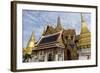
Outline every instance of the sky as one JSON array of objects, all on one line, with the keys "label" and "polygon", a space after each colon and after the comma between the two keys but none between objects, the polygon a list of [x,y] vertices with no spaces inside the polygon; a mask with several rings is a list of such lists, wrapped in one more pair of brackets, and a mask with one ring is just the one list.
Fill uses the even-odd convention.
[{"label": "sky", "polygon": [[[81,29],[81,13],[77,12],[78,13],[74,12],[68,12],[56,11],[58,12],[54,11],[45,11],[41,10],[43,11],[39,10],[24,10],[23,8],[22,15],[22,47],[24,48],[26,47],[31,36],[32,32],[34,32],[35,37],[36,41],[40,38],[43,31],[46,27],[48,25],[52,25],[50,26],[56,27],[57,23],[57,19],[59,15],[60,16],[61,24],[64,29],[68,29],[71,28],[76,30],[76,34],[79,34]],[[88,29],[91,31],[91,26],[90,28],[91,22],[91,13],[82,13],[85,18],[85,21],[86,19]]]}]

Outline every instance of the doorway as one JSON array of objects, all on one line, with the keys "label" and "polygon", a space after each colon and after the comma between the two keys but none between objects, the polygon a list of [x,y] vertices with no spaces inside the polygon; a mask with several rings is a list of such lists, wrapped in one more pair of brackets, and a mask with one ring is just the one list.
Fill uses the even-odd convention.
[{"label": "doorway", "polygon": [[48,61],[53,61],[53,56],[51,52],[48,56]]},{"label": "doorway", "polygon": [[67,50],[67,60],[71,60],[71,54],[70,50]]}]

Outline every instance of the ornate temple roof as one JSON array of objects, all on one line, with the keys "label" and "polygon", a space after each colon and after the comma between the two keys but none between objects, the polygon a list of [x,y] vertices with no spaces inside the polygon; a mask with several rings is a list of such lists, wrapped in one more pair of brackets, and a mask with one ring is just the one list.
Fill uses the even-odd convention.
[{"label": "ornate temple roof", "polygon": [[62,33],[60,32],[52,34],[51,35],[43,36],[41,38],[37,45],[37,48],[35,50],[41,49],[45,49],[55,47],[65,47],[60,43],[62,42],[58,40],[61,40],[61,37]]},{"label": "ornate temple roof", "polygon": [[61,25],[61,21],[59,15],[57,21],[57,25],[54,29],[51,25],[50,27],[50,23],[49,26],[48,24],[46,30],[44,30],[42,35],[44,36],[47,35],[56,33],[61,31],[63,28]]},{"label": "ornate temple roof", "polygon": [[60,33],[57,33],[59,34],[55,34],[50,36],[44,36],[39,43],[40,44],[52,42],[57,41],[58,37],[59,39]]},{"label": "ornate temple roof", "polygon": [[64,42],[65,38],[64,41],[62,35],[66,37],[68,35],[73,35],[71,36],[75,35],[76,37],[76,33],[74,29],[69,29],[65,30],[61,30],[61,31],[56,33],[43,36],[41,38],[38,42],[36,47],[37,48],[33,50],[45,49],[55,47],[60,47],[64,48],[65,46],[64,47]]},{"label": "ornate temple roof", "polygon": [[47,26],[46,30],[44,30],[42,35],[44,36],[47,35],[55,33],[55,30],[52,26],[48,25]]}]

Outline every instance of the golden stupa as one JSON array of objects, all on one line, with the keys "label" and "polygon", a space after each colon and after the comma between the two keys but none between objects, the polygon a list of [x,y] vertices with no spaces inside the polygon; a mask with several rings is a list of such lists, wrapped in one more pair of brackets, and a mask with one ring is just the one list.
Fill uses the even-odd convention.
[{"label": "golden stupa", "polygon": [[90,48],[91,44],[91,34],[89,30],[88,29],[86,21],[83,15],[81,13],[81,30],[79,38],[78,47],[81,49],[86,48]]},{"label": "golden stupa", "polygon": [[27,46],[24,50],[24,54],[28,54],[31,55],[33,47],[35,47],[35,38],[34,33],[33,31],[29,41]]}]

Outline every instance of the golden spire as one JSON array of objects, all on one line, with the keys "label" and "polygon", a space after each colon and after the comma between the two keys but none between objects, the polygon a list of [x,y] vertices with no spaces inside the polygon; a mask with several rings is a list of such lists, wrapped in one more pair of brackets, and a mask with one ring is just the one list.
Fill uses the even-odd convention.
[{"label": "golden spire", "polygon": [[31,36],[26,49],[26,54],[31,54],[32,52],[33,47],[35,47],[35,39],[34,32],[32,32]]},{"label": "golden spire", "polygon": [[85,18],[81,12],[81,33],[85,33],[89,32],[87,25]]},{"label": "golden spire", "polygon": [[28,43],[27,47],[31,47],[29,48],[35,47],[35,36],[33,31],[30,38],[30,39]]},{"label": "golden spire", "polygon": [[88,31],[90,30],[88,30],[86,21],[82,13],[81,16],[81,34],[79,36],[78,42],[79,41],[77,45],[80,49],[84,49],[87,48],[87,49],[91,48],[91,32]]}]

